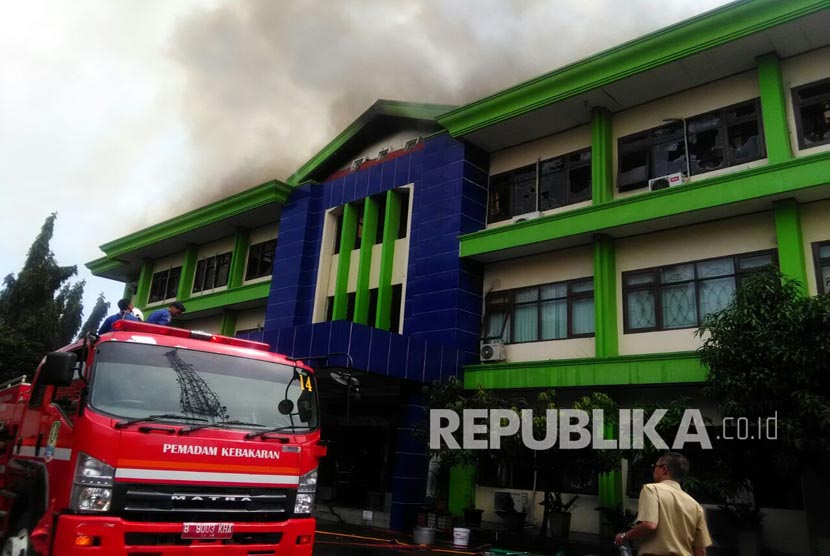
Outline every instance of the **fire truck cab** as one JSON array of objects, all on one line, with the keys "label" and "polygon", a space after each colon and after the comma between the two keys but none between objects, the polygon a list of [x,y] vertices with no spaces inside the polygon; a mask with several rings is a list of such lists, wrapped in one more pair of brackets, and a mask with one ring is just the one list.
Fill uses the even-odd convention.
[{"label": "fire truck cab", "polygon": [[0,521],[4,533],[3,556],[55,556],[280,555],[311,555],[315,526],[311,513],[315,497],[318,461],[326,452],[320,445],[319,412],[314,371],[298,362],[270,352],[267,344],[121,319],[110,334],[89,337],[44,357],[30,384],[23,377],[0,386]]}]

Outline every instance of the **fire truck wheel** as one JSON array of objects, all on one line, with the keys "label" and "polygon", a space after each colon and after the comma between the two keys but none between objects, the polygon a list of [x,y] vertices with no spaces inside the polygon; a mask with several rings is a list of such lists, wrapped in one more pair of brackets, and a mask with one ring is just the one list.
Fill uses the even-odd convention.
[{"label": "fire truck wheel", "polygon": [[8,538],[4,544],[0,556],[32,556],[34,553],[31,548],[28,530],[22,528],[16,535]]}]

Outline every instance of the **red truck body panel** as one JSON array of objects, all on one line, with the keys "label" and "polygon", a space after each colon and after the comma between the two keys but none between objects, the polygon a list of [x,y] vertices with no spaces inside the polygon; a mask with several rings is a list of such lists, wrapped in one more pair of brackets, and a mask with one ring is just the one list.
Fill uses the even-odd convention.
[{"label": "red truck body panel", "polygon": [[[70,387],[42,387],[42,404],[30,406],[30,399],[37,399],[38,377],[32,385],[20,382],[0,390],[0,486],[7,495],[0,496],[6,534],[14,534],[26,519],[35,553],[50,555],[146,555],[161,556],[181,554],[218,555],[310,555],[316,522],[309,514],[293,515],[300,477],[316,469],[326,449],[319,446],[320,430],[281,431],[253,438],[248,435],[258,429],[238,427],[186,429],[199,423],[153,420],[124,425],[125,417],[105,414],[90,404],[86,382],[77,378]],[[90,347],[83,372],[88,379],[95,373],[96,353],[108,342],[139,344],[200,352],[201,357],[230,356],[238,359],[221,358],[221,362],[249,360],[278,363],[301,369],[311,394],[313,372],[305,366],[251,344],[223,337],[189,337],[189,331],[139,324],[104,335]],[[113,467],[110,511],[86,513],[73,508],[73,492],[80,453]],[[78,342],[61,351],[79,351],[84,345]],[[80,400],[75,411],[67,400]],[[222,371],[232,376],[233,368]]]}]

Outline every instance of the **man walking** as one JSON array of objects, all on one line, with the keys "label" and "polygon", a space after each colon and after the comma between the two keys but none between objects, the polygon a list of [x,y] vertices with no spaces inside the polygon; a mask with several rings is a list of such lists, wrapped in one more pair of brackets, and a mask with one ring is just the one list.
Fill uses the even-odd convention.
[{"label": "man walking", "polygon": [[166,309],[159,309],[150,314],[146,321],[148,323],[166,326],[170,324],[172,319],[173,318],[182,314],[186,311],[185,306],[179,302],[174,302]]},{"label": "man walking", "polygon": [[627,532],[616,534],[615,544],[619,545],[630,540],[641,540],[638,555],[662,556],[667,555],[705,556],[706,548],[712,544],[706,523],[703,508],[689,495],[682,490],[679,483],[686,477],[689,471],[689,463],[686,457],[676,452],[667,452],[659,458],[653,469],[654,483],[644,485],[639,497],[637,524]]},{"label": "man walking", "polygon": [[117,302],[119,313],[112,315],[105,319],[98,331],[99,335],[112,331],[112,325],[118,320],[124,319],[127,320],[138,321],[139,319],[132,314],[133,307],[132,302],[128,299],[122,299]]}]

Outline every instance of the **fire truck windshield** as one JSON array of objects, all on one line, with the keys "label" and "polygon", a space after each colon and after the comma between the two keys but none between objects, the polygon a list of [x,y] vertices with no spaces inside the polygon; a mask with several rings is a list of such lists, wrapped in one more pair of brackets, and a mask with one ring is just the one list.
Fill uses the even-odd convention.
[{"label": "fire truck windshield", "polygon": [[90,408],[111,416],[139,420],[153,415],[154,419],[192,424],[197,416],[201,421],[252,430],[285,427],[293,432],[307,431],[318,427],[318,416],[316,384],[313,374],[303,369],[274,362],[187,349],[135,343],[105,342],[98,346],[91,378]]}]

